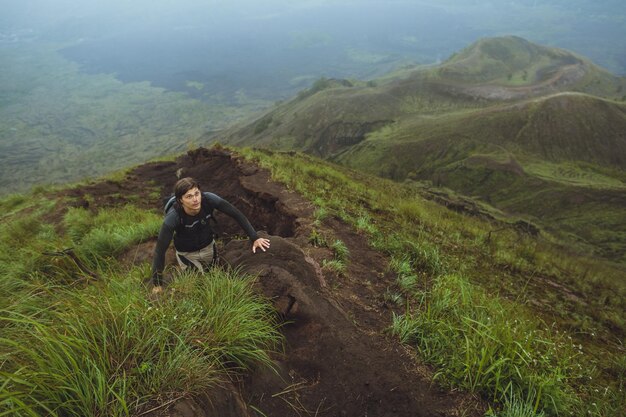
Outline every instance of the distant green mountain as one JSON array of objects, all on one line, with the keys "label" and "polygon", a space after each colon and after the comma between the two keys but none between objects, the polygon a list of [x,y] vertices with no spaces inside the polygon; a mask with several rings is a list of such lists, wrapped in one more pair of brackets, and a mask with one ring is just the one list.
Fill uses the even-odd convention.
[{"label": "distant green mountain", "polygon": [[624,95],[624,79],[620,80],[597,66],[587,59],[565,50],[537,45],[518,37],[507,37],[482,39],[452,57],[432,71],[433,78],[439,81],[445,90],[478,98],[495,99],[518,99],[560,91],[577,91],[607,97],[619,98]]},{"label": "distant green mountain", "polygon": [[626,79],[613,76],[584,58],[563,50],[536,45],[517,37],[504,37],[480,40],[438,66],[419,68],[373,82],[359,84],[323,79],[291,101],[278,106],[257,120],[222,132],[214,138],[224,143],[260,146],[283,150],[301,150],[367,172],[401,181],[427,181],[482,200],[512,214],[527,216],[546,230],[575,241],[586,249],[619,262],[625,262],[626,228],[622,220],[626,203]]}]

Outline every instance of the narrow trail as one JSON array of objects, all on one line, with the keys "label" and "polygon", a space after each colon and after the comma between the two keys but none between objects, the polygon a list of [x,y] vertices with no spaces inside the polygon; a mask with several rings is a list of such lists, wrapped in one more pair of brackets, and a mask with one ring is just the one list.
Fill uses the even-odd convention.
[{"label": "narrow trail", "polygon": [[[204,190],[214,192],[230,201],[248,217],[255,228],[271,238],[272,244],[268,252],[252,254],[246,240],[227,240],[241,231],[233,220],[217,213],[219,233],[224,236],[219,241],[221,261],[257,275],[258,290],[269,297],[285,322],[282,328],[285,339],[284,352],[274,356],[276,370],[258,369],[199,398],[185,399],[149,415],[153,416],[204,417],[257,416],[280,417],[321,416],[378,417],[456,416],[473,401],[466,396],[437,389],[431,382],[426,370],[417,366],[410,352],[385,332],[391,322],[393,307],[385,303],[385,292],[394,286],[395,277],[387,269],[388,260],[368,246],[367,240],[338,219],[329,218],[316,228],[329,237],[342,240],[350,251],[347,273],[341,275],[321,270],[322,259],[332,259],[330,249],[311,246],[308,239],[313,226],[313,206],[298,195],[271,181],[269,173],[225,151],[201,149],[189,152],[174,162],[149,163],[136,168],[122,181],[101,183],[75,191],[76,195],[87,194],[92,196],[92,205],[120,204],[119,198],[127,192],[136,194],[151,184],[159,186],[164,196],[170,193],[178,175],[196,177]],[[140,245],[126,254],[126,262],[150,261],[155,240]],[[145,194],[141,204],[152,210],[159,204]],[[478,411],[464,416],[483,415]]]}]

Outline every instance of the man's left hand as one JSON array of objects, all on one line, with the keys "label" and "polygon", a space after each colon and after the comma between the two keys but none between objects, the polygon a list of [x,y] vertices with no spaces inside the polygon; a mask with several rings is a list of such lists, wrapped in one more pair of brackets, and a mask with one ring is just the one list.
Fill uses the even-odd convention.
[{"label": "man's left hand", "polygon": [[256,254],[256,249],[259,248],[264,252],[270,247],[270,240],[265,238],[257,238],[259,239],[255,240],[252,246],[252,252]]}]

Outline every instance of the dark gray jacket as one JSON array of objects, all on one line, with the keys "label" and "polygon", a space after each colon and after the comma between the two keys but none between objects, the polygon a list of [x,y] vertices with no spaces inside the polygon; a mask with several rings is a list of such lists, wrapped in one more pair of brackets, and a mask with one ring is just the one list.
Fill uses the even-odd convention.
[{"label": "dark gray jacket", "polygon": [[161,285],[165,259],[165,253],[173,237],[176,250],[184,252],[190,252],[200,250],[213,242],[214,234],[210,223],[214,208],[234,218],[253,242],[257,239],[258,235],[246,217],[236,208],[226,200],[213,193],[203,192],[200,212],[194,216],[189,215],[176,203],[166,214],[159,234],[152,265],[152,280],[155,285]]}]

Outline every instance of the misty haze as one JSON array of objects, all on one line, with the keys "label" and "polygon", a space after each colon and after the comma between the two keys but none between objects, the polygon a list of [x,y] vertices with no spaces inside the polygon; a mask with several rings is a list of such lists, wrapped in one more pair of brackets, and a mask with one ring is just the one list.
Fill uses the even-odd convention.
[{"label": "misty haze", "polygon": [[480,39],[511,35],[549,47],[564,48],[585,57],[618,76],[626,72],[626,13],[624,3],[618,0],[595,2],[583,0],[455,1],[331,1],[313,0],[291,1],[115,1],[32,0],[21,2],[2,2],[0,18],[1,90],[0,190],[11,190],[42,182],[58,182],[97,175],[204,141],[206,136],[253,116],[312,87],[317,80],[340,79],[345,85],[396,77],[416,69],[439,65]]},{"label": "misty haze", "polygon": [[194,98],[237,104],[237,92],[250,98],[268,100],[283,99],[308,86],[319,77],[371,79],[404,65],[437,63],[482,37],[516,35],[538,43],[570,49],[588,57],[617,74],[626,73],[625,5],[618,1],[435,1],[292,1],[248,2],[188,1],[178,2],[135,2],[131,5],[117,2],[63,2],[31,1],[8,7],[5,1],[1,27],[4,43],[54,41],[65,58],[76,61],[86,73],[111,73],[124,82],[149,81],[155,86],[185,92]]},{"label": "misty haze", "polygon": [[626,399],[626,0],[0,0],[0,416],[101,417],[406,417],[453,416],[476,417],[624,417]]}]

